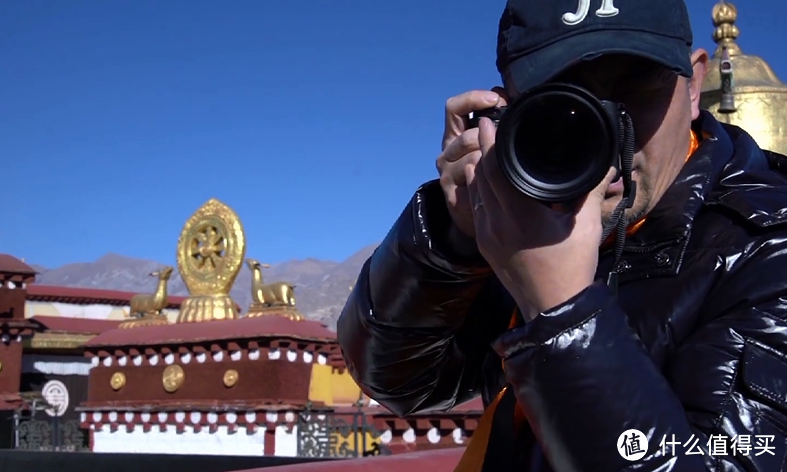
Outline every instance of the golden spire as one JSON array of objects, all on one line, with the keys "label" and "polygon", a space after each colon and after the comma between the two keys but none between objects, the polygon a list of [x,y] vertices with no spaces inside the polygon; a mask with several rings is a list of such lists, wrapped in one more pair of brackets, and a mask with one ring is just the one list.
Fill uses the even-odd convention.
[{"label": "golden spire", "polygon": [[787,107],[787,85],[782,83],[765,60],[755,55],[743,53],[736,42],[741,32],[735,24],[738,14],[737,7],[727,0],[722,0],[712,8],[712,21],[714,26],[713,39],[717,45],[713,58],[709,61],[702,89],[700,107],[709,111],[721,122],[739,126],[746,130],[762,148],[787,154],[787,115],[784,111]]},{"label": "golden spire", "polygon": [[738,27],[734,24],[737,19],[737,9],[735,5],[725,0],[722,0],[714,6],[712,12],[712,20],[715,27],[712,37],[717,46],[714,57],[721,57],[724,48],[729,52],[730,56],[741,54],[742,52],[736,41],[740,34]]}]

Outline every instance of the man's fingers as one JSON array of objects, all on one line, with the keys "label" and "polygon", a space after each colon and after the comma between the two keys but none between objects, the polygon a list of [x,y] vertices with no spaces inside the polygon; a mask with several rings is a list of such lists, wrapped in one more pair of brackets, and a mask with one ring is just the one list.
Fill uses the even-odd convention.
[{"label": "man's fingers", "polygon": [[510,101],[507,93],[503,87],[497,86],[490,90],[496,93],[500,96],[500,99],[496,106],[507,106],[508,102]]},{"label": "man's fingers", "polygon": [[443,152],[439,158],[449,162],[457,161],[466,155],[481,149],[478,137],[479,135],[479,128],[474,128],[463,132],[457,137],[448,143]]},{"label": "man's fingers", "polygon": [[481,156],[481,151],[475,151],[469,153],[454,161],[450,161],[440,158],[437,160],[437,166],[440,174],[440,178],[446,182],[451,182],[457,185],[466,185],[469,180],[466,180],[466,168],[476,166]]},{"label": "man's fingers", "polygon": [[487,156],[495,142],[496,132],[496,128],[493,122],[488,118],[484,117],[479,120],[478,134],[478,138],[477,138],[482,155]]},{"label": "man's fingers", "polygon": [[455,116],[463,117],[474,111],[495,106],[499,103],[501,96],[493,91],[471,91],[449,98],[446,103],[446,115],[450,117]]},{"label": "man's fingers", "polygon": [[464,131],[467,127],[466,118],[471,112],[497,106],[502,99],[498,93],[491,91],[471,91],[450,98],[447,100],[445,108],[445,128],[442,143],[442,148],[445,149],[453,139]]},{"label": "man's fingers", "polygon": [[614,181],[617,176],[617,170],[612,166],[602,181],[591,193],[592,196],[600,201],[604,200],[607,190],[610,184]]}]

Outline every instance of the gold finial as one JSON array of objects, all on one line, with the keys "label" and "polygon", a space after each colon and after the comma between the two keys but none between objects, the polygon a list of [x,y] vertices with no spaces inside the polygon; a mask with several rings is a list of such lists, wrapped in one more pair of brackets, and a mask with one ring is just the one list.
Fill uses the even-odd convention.
[{"label": "gold finial", "polygon": [[712,12],[712,18],[715,28],[712,37],[717,46],[714,57],[721,57],[725,47],[730,55],[737,55],[742,53],[740,48],[735,41],[736,41],[740,34],[738,27],[734,24],[737,19],[737,9],[735,5],[725,0],[722,0],[714,6]]},{"label": "gold finial", "polygon": [[252,294],[252,302],[247,313],[246,317],[255,317],[271,315],[283,316],[294,321],[303,321],[305,318],[295,307],[294,285],[281,281],[265,284],[262,272],[262,268],[270,268],[270,265],[261,263],[254,259],[247,259],[246,263],[252,274],[251,290]]},{"label": "gold finial", "polygon": [[184,226],[178,243],[177,260],[180,274],[191,295],[182,302],[177,323],[236,319],[238,315],[235,303],[228,294],[241,268],[246,249],[245,234],[240,220],[234,210],[215,199],[210,199],[191,216]]}]

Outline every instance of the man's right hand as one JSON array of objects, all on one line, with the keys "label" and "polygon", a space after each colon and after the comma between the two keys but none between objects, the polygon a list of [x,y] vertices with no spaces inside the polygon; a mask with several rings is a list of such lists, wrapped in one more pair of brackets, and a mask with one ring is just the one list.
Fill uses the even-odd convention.
[{"label": "man's right hand", "polygon": [[449,98],[446,103],[445,128],[442,143],[442,152],[437,159],[436,164],[440,177],[440,183],[445,196],[449,213],[455,226],[465,237],[475,238],[472,203],[469,198],[467,186],[474,180],[475,167],[481,156],[480,146],[478,138],[478,128],[468,129],[467,117],[471,112],[497,106],[505,106],[507,102],[504,89],[496,87],[489,91],[471,91]]}]

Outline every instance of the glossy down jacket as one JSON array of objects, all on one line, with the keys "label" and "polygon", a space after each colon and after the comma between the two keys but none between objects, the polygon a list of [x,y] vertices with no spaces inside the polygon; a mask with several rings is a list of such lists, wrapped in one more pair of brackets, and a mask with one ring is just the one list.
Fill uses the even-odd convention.
[{"label": "glossy down jacket", "polygon": [[[399,415],[430,410],[445,410],[482,394],[485,405],[507,384],[512,394],[498,406],[483,471],[722,471],[775,472],[786,468],[787,440],[787,178],[779,170],[785,157],[760,150],[751,137],[738,128],[721,124],[705,112],[693,125],[704,139],[669,190],[638,231],[627,239],[617,299],[602,282],[612,265],[613,254],[603,252],[598,273],[600,281],[564,304],[521,327],[508,329],[515,304],[481,257],[466,259],[452,252],[445,241],[449,222],[444,199],[436,181],[420,187],[376,252],[366,262],[338,323],[338,335],[349,370],[366,393]],[[647,454],[637,462],[627,461],[618,451],[620,434],[629,429],[638,429],[650,439]],[[515,400],[523,406],[528,422],[515,436],[513,425]]]}]

